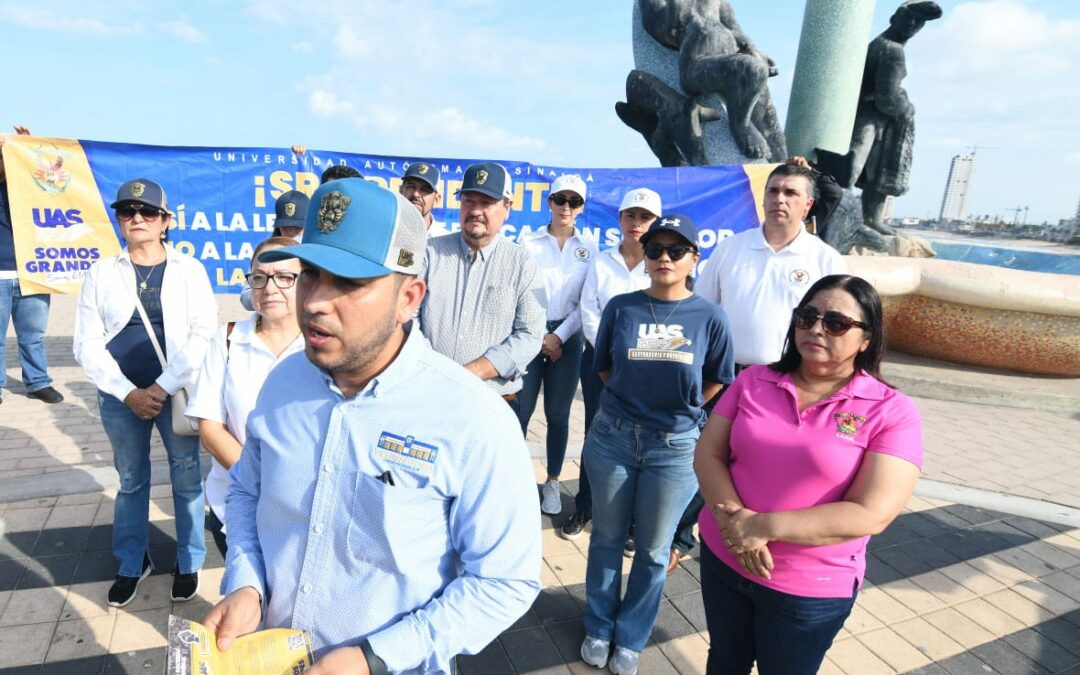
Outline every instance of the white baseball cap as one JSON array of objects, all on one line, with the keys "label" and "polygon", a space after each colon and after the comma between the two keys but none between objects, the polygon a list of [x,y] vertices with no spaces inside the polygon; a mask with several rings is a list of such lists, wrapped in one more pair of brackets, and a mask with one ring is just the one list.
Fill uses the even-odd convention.
[{"label": "white baseball cap", "polygon": [[623,198],[619,208],[620,212],[630,208],[636,207],[644,209],[648,211],[659,218],[662,216],[662,206],[660,196],[653,190],[646,188],[639,188],[627,192]]},{"label": "white baseball cap", "polygon": [[587,186],[585,182],[579,175],[573,174],[564,174],[551,183],[549,194],[553,195],[559,192],[566,191],[570,191],[579,195],[582,199],[586,199]]}]

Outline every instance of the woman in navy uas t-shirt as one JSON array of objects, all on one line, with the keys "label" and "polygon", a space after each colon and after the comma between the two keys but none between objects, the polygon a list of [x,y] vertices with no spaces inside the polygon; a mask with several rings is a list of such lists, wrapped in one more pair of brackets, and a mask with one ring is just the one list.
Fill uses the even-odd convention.
[{"label": "woman in navy uas t-shirt", "polygon": [[[593,523],[586,581],[587,603],[582,658],[598,668],[610,663],[611,672],[626,675],[636,672],[638,656],[648,641],[659,607],[672,538],[679,518],[698,487],[693,468],[694,447],[707,415],[701,406],[734,379],[734,358],[726,315],[718,306],[692,293],[688,280],[699,258],[696,227],[689,217],[673,214],[657,220],[641,238],[651,283],[648,289],[614,297],[604,310],[595,347],[595,368],[605,384],[598,412],[588,432],[582,457],[593,492]],[[636,524],[637,547],[625,596],[620,598],[622,548],[630,521]]]}]

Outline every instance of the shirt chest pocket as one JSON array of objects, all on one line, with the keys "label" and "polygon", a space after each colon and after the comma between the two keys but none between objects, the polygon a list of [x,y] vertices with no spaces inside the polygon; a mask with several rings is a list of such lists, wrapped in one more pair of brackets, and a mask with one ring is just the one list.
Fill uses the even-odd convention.
[{"label": "shirt chest pocket", "polygon": [[358,560],[390,572],[408,576],[413,573],[430,574],[430,570],[416,569],[417,565],[430,566],[432,558],[442,554],[448,547],[448,523],[449,501],[433,489],[389,485],[372,476],[357,472],[354,478],[354,490],[348,509],[347,547],[350,554]]}]

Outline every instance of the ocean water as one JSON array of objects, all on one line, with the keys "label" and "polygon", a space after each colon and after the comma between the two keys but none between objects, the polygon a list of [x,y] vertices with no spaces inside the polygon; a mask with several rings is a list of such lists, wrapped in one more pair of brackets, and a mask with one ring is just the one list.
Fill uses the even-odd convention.
[{"label": "ocean water", "polygon": [[937,254],[937,258],[971,263],[991,265],[1019,270],[1080,276],[1080,254],[1053,253],[1022,248],[1013,248],[1002,245],[988,245],[933,239],[931,243]]}]

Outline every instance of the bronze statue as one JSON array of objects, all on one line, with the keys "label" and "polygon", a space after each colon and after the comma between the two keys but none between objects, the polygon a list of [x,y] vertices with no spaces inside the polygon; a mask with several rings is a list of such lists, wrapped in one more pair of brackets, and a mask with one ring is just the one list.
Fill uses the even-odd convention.
[{"label": "bronze statue", "polygon": [[[643,28],[661,45],[679,52],[679,83],[686,96],[637,71],[632,72],[627,84],[628,102],[616,107],[623,121],[643,134],[665,166],[684,164],[704,164],[704,149],[700,134],[700,122],[718,118],[719,112],[699,104],[698,99],[716,93],[725,104],[732,134],[741,152],[749,159],[764,159],[779,162],[786,158],[786,142],[767,87],[767,80],[778,72],[772,60],[758,50],[740,28],[727,0],[638,0]],[[680,106],[691,119],[677,123],[670,113]],[[663,156],[657,150],[657,128],[661,129],[660,138]],[[657,120],[662,126],[648,125],[649,118]]]},{"label": "bronze statue", "polygon": [[907,193],[914,138],[914,108],[901,84],[906,74],[904,46],[929,21],[942,17],[942,8],[931,0],[908,0],[897,9],[890,19],[890,26],[869,45],[850,150],[851,166],[849,176],[836,177],[847,189],[853,185],[862,188],[863,224],[885,234],[896,233],[882,222],[881,216],[887,196],[899,196]]}]

